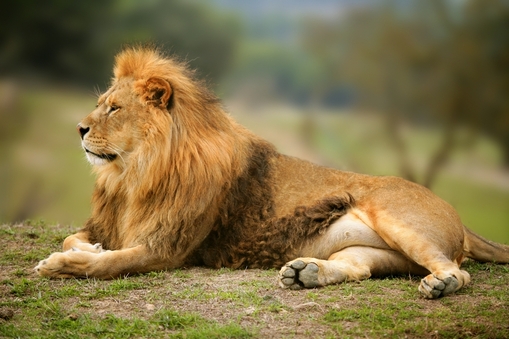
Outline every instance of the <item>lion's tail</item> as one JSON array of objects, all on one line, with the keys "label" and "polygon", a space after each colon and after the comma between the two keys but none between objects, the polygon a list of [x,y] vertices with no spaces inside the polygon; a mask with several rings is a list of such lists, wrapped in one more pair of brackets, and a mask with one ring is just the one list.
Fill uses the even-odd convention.
[{"label": "lion's tail", "polygon": [[475,260],[482,262],[486,262],[509,263],[509,246],[497,243],[486,239],[476,234],[464,226],[465,230],[464,250],[466,256]]}]

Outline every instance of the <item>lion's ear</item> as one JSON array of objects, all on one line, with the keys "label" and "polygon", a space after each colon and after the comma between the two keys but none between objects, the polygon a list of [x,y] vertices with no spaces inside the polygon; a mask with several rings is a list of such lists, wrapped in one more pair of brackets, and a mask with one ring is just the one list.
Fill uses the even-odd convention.
[{"label": "lion's ear", "polygon": [[144,82],[142,86],[142,93],[141,97],[147,104],[162,108],[167,108],[170,99],[173,91],[168,81],[162,78],[156,77],[152,77]]}]

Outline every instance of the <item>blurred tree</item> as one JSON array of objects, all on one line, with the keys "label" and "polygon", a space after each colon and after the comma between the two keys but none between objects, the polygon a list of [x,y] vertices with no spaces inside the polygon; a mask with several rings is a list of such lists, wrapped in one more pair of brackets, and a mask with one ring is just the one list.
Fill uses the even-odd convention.
[{"label": "blurred tree", "polygon": [[103,85],[108,82],[113,55],[126,43],[150,43],[160,46],[185,59],[202,74],[215,81],[226,71],[230,64],[240,30],[234,17],[217,13],[204,2],[178,0],[174,1],[154,0],[149,1],[117,0],[66,1],[56,0],[38,1],[32,0],[8,0],[3,2],[0,17],[3,27],[0,31],[0,74],[40,76],[70,80],[78,83]]},{"label": "blurred tree", "polygon": [[466,29],[476,45],[475,61],[472,65],[473,70],[478,67],[477,71],[478,79],[476,77],[478,102],[475,122],[480,129],[495,139],[503,147],[504,165],[509,169],[509,45],[509,2],[501,0],[472,0],[466,9],[467,25]]},{"label": "blurred tree", "polygon": [[228,70],[231,65],[237,43],[240,37],[241,27],[237,18],[231,15],[216,12],[203,1],[175,1],[157,0],[147,1],[126,0],[117,2],[119,14],[114,25],[117,40],[128,43],[151,42],[189,62],[191,66],[197,70],[201,76],[215,82]]},{"label": "blurred tree", "polygon": [[14,75],[36,75],[55,78],[72,79],[77,79],[81,82],[94,82],[101,78],[101,74],[107,69],[105,57],[112,52],[112,48],[106,51],[98,48],[94,43],[103,34],[108,34],[104,31],[105,25],[113,16],[113,0],[70,1],[50,0],[46,1],[26,0],[19,1],[13,0],[3,1],[0,16],[3,28],[0,32],[0,73]]},{"label": "blurred tree", "polygon": [[353,11],[339,20],[315,22],[306,39],[308,50],[332,70],[327,81],[346,82],[354,88],[363,107],[384,114],[389,135],[400,156],[400,170],[402,175],[411,180],[418,181],[417,171],[412,166],[408,149],[401,132],[401,127],[404,122],[424,124],[439,124],[442,131],[442,140],[432,156],[420,180],[426,186],[431,187],[438,172],[447,161],[453,149],[465,141],[460,132],[462,127],[469,127],[471,141],[477,132],[489,133],[502,147],[505,155],[505,164],[509,165],[509,149],[507,145],[509,137],[509,96],[506,95],[509,83],[509,5],[503,0],[469,0],[461,2],[415,0],[401,1],[384,1],[382,6],[361,8]]}]

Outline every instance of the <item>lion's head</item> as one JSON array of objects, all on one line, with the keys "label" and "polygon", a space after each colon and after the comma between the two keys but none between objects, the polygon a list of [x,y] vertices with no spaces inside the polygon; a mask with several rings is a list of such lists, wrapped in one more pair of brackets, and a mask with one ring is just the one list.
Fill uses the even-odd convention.
[{"label": "lion's head", "polygon": [[115,76],[109,89],[98,98],[96,109],[77,125],[82,139],[82,146],[90,163],[95,166],[103,166],[110,165],[124,171],[136,159],[143,155],[143,144],[151,143],[164,144],[167,138],[171,135],[172,119],[170,113],[173,90],[169,82],[172,77],[171,71],[180,71],[184,68],[175,62],[163,59],[156,51],[143,49],[129,49],[117,56],[114,72]]},{"label": "lion's head", "polygon": [[[162,176],[173,168],[183,175],[194,174],[196,179],[206,179],[200,176],[227,169],[232,164],[231,153],[236,137],[232,121],[222,110],[218,100],[212,95],[197,81],[193,79],[193,72],[189,71],[184,64],[164,56],[156,50],[143,48],[129,48],[117,55],[112,83],[109,89],[99,97],[96,109],[78,124],[78,130],[82,139],[82,145],[88,159],[100,176],[111,177],[111,174],[136,176],[141,179],[149,177]],[[209,167],[200,169],[205,163]]]},{"label": "lion's head", "polygon": [[[126,78],[116,80],[109,90],[99,98],[96,109],[77,126],[82,139],[82,146],[90,163],[96,166],[102,166],[114,163],[121,167],[125,167],[132,159],[132,154],[139,150],[144,139],[151,133],[150,126],[157,125],[163,125],[170,126],[170,115],[165,111],[172,93],[169,83],[161,78],[152,78],[142,81]],[[140,95],[132,90],[136,88],[145,92]],[[146,88],[139,89],[142,85]],[[156,107],[161,109],[150,109]]]}]

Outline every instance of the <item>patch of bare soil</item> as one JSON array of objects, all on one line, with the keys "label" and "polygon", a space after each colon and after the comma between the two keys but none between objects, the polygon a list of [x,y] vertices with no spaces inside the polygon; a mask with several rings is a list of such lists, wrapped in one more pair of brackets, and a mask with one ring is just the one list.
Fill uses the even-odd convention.
[{"label": "patch of bare soil", "polygon": [[218,274],[216,271],[204,268],[191,268],[182,271],[188,278],[180,278],[169,272],[162,273],[156,278],[158,282],[147,288],[132,290],[120,297],[109,297],[90,301],[90,308],[98,315],[111,313],[123,318],[149,318],[162,309],[172,309],[182,313],[195,313],[205,318],[223,324],[234,322],[245,328],[256,328],[260,337],[279,337],[308,338],[312,334],[316,337],[322,337],[331,332],[329,326],[319,321],[328,308],[324,305],[307,299],[307,291],[291,291],[278,288],[276,280],[277,272],[273,271],[251,270],[229,272]]}]

